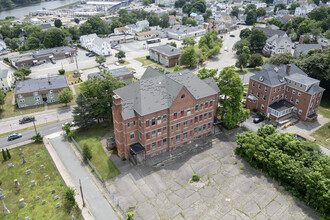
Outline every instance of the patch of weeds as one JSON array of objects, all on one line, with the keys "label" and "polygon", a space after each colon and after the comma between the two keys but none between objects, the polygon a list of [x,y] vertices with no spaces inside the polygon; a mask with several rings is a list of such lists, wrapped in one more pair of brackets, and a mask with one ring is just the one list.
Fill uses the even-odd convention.
[{"label": "patch of weeds", "polygon": [[200,178],[201,177],[196,174],[195,173],[192,177],[191,182],[199,182]]},{"label": "patch of weeds", "polygon": [[242,166],[240,166],[240,168],[242,171],[244,167]]},{"label": "patch of weeds", "polygon": [[234,162],[234,164],[235,166],[238,162],[236,159]]},{"label": "patch of weeds", "polygon": [[181,210],[180,214],[184,219],[185,217],[184,215]]}]

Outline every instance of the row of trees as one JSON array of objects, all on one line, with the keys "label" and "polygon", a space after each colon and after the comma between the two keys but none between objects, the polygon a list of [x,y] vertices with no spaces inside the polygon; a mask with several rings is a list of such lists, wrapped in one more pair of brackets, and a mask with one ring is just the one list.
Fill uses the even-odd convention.
[{"label": "row of trees", "polygon": [[295,134],[283,133],[277,133],[274,127],[268,125],[266,126],[262,125],[256,134],[251,131],[236,135],[236,141],[239,147],[234,151],[247,161],[251,165],[261,170],[271,177],[274,178],[289,191],[294,195],[303,200],[325,217],[329,217],[330,209],[330,157],[322,154],[319,146],[315,143],[296,140]]}]

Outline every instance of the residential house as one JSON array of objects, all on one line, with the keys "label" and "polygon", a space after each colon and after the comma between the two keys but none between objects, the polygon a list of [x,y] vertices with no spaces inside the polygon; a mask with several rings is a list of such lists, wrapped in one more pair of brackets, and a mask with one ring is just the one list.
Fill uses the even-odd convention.
[{"label": "residential house", "polygon": [[219,33],[219,23],[215,21],[211,21],[213,22],[205,23],[203,24],[203,28],[205,29],[207,33],[214,31],[217,31],[215,32]]},{"label": "residential house", "polygon": [[157,35],[164,37],[169,37],[178,40],[182,40],[189,37],[194,37],[203,36],[206,32],[206,30],[198,26],[177,25],[176,25],[171,27],[156,31]]},{"label": "residential house", "polygon": [[58,47],[47,49],[41,49],[36,51],[25,53],[10,57],[9,58],[10,61],[12,66],[17,69],[23,67],[27,67],[37,65],[48,62],[53,62],[56,60],[58,60],[72,57],[77,53],[77,49],[78,48],[74,47],[62,46],[64,47]]},{"label": "residential house", "polygon": [[149,48],[149,52],[150,58],[151,59],[158,63],[162,64],[164,66],[168,67],[172,67],[179,64],[179,57],[181,53],[181,49],[168,45],[160,45],[162,46],[158,46]]},{"label": "residential house", "polygon": [[41,26],[43,31],[47,30],[52,27],[50,23],[45,23],[38,25]]},{"label": "residential house", "polygon": [[114,29],[114,33],[115,35],[128,34],[132,34],[131,28],[127,27],[119,27]]},{"label": "residential house", "polygon": [[270,38],[266,40],[266,43],[262,51],[263,55],[266,56],[272,56],[276,54],[291,52],[293,44],[291,38],[286,35],[282,36],[278,35],[275,35]]},{"label": "residential house", "polygon": [[142,30],[140,31],[145,30],[149,30],[149,24],[148,20],[141,20],[143,21],[137,21],[136,23],[137,27],[138,27]]},{"label": "residential house", "polygon": [[[109,71],[113,77],[117,78],[119,80],[127,84],[129,84],[133,83],[134,77],[134,72],[130,70],[129,70],[125,67],[120,67],[122,68],[110,69]],[[92,79],[93,78],[98,77],[102,79],[104,79],[104,78],[100,72],[94,72],[96,73],[91,73],[88,75],[88,79]]]},{"label": "residential house", "polygon": [[135,35],[135,39],[141,41],[149,39],[154,38],[156,37],[156,33],[153,31],[145,31],[147,32],[143,32],[137,33]]},{"label": "residential house", "polygon": [[103,56],[109,56],[112,54],[111,47],[110,43],[105,39],[100,38],[95,34],[92,34],[88,35],[84,35],[80,37],[80,40],[81,46],[91,51],[92,51],[98,55]]},{"label": "residential house", "polygon": [[234,0],[234,6],[239,6],[243,5],[243,0]]},{"label": "residential house", "polygon": [[302,54],[306,54],[309,51],[313,49],[322,49],[322,45],[320,44],[298,44],[295,48],[294,54],[295,58],[300,58],[298,57]]},{"label": "residential house", "polygon": [[283,4],[287,5],[288,4],[287,0],[274,0],[273,3],[274,7],[275,6],[279,4]]},{"label": "residential house", "polygon": [[36,105],[41,105],[45,103],[53,103],[58,101],[58,94],[64,89],[69,87],[65,76],[61,75],[59,76],[55,76],[46,78],[42,78],[19,81],[16,82],[15,97],[16,102],[19,108],[35,106]]},{"label": "residential house", "polygon": [[176,24],[176,17],[173,15],[169,15],[169,22],[170,26],[172,26]]},{"label": "residential house", "polygon": [[135,162],[138,162],[166,151],[170,151],[186,144],[192,143],[195,139],[211,134],[213,129],[213,122],[216,115],[219,90],[215,81],[212,77],[202,80],[197,77],[194,73],[188,70],[184,70],[168,74],[163,74],[152,68],[148,67],[140,80],[127,86],[114,90],[112,111],[113,115],[114,134],[119,157],[129,159]]},{"label": "residential house", "polygon": [[254,109],[275,120],[282,120],[291,116],[296,116],[303,121],[310,121],[317,118],[318,108],[320,104],[324,89],[319,86],[320,81],[307,76],[303,71],[293,64],[276,66],[272,64],[266,63],[261,71],[257,71],[254,75],[250,77],[247,101],[247,108],[252,110]]},{"label": "residential house", "polygon": [[14,78],[13,72],[12,72],[7,69],[0,69],[0,90],[5,91],[10,91],[15,81],[15,76]]},{"label": "residential house", "polygon": [[263,2],[264,3],[257,3],[256,6],[257,10],[259,8],[267,8],[267,4]]},{"label": "residential house", "polygon": [[204,19],[203,15],[198,15],[194,17],[196,18],[195,19],[197,23],[197,25],[202,25],[204,23]]},{"label": "residential house", "polygon": [[279,10],[276,12],[276,16],[281,17],[285,16],[290,14],[289,10]]},{"label": "residential house", "polygon": [[284,31],[279,30],[278,27],[274,26],[269,26],[271,25],[264,27],[257,26],[255,27],[256,29],[264,31],[268,39],[269,38],[270,38],[274,36],[275,35],[282,36],[286,35],[286,32]]},{"label": "residential house", "polygon": [[0,55],[2,55],[7,53],[7,47],[5,43],[1,38],[0,41]]},{"label": "residential house", "polygon": [[132,42],[134,41],[134,35],[131,35],[122,34],[118,35],[111,35],[108,37],[104,38],[104,40],[105,40],[111,44],[112,45],[116,45],[116,44]]},{"label": "residential house", "polygon": [[175,2],[175,0],[155,0],[155,5],[164,5],[166,7],[170,7],[174,6]]}]

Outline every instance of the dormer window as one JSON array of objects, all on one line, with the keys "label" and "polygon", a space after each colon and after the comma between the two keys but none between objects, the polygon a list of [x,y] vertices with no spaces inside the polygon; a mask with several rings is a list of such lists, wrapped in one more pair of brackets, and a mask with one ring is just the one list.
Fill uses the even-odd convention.
[{"label": "dormer window", "polygon": [[259,82],[260,80],[261,82],[264,80],[263,76],[260,76],[259,78]]},{"label": "dormer window", "polygon": [[52,94],[53,92],[53,90],[49,90],[49,93]]}]

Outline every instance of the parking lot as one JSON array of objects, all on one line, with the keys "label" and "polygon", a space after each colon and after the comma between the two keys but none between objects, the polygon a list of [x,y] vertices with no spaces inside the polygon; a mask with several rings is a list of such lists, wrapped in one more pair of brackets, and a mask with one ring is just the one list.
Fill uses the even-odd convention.
[{"label": "parking lot", "polygon": [[[113,160],[121,171],[121,175],[107,182],[107,185],[125,210],[132,209],[135,219],[321,219],[313,210],[287,192],[273,180],[265,176],[260,172],[251,167],[234,154],[235,145],[235,134],[241,130],[222,131],[218,136],[201,139],[196,142],[165,154],[171,155],[171,159],[166,160],[162,155],[156,156],[143,165],[135,166],[126,161]],[[191,177],[195,173],[202,177],[199,183],[190,183]],[[202,146],[209,141],[213,141],[203,147]]]}]

